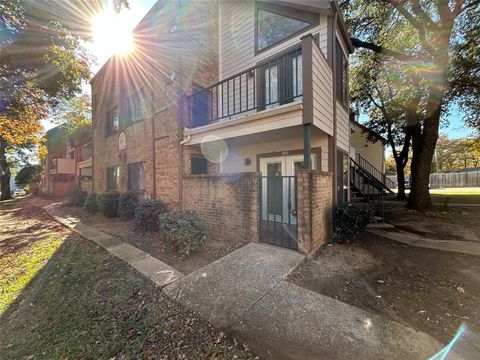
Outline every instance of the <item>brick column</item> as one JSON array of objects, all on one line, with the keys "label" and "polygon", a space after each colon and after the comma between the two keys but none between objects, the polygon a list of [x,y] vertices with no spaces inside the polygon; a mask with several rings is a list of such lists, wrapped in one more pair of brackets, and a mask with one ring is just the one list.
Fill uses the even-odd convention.
[{"label": "brick column", "polygon": [[304,170],[297,170],[297,215],[298,237],[298,251],[305,254],[311,254],[327,241],[331,231],[331,214],[333,201],[332,196],[331,182],[332,177],[332,173]]}]

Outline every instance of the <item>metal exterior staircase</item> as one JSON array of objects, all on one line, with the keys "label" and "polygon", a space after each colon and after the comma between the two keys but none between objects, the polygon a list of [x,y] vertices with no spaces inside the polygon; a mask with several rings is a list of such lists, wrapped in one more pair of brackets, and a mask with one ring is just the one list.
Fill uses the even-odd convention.
[{"label": "metal exterior staircase", "polygon": [[395,194],[391,189],[393,182],[386,177],[384,173],[377,169],[358,154],[357,161],[351,158],[350,159],[350,180],[351,202],[367,202],[373,205],[378,215],[383,219],[383,202],[385,194]]}]

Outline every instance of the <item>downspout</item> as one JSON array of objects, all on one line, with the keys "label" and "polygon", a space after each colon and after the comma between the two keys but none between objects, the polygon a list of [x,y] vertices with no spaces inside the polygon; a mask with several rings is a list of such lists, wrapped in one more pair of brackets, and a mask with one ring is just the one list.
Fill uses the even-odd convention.
[{"label": "downspout", "polygon": [[332,196],[333,200],[333,204],[336,205],[338,201],[337,196],[338,169],[337,158],[337,114],[336,83],[337,79],[336,58],[336,34],[338,19],[338,13],[334,6],[334,13],[332,25],[332,41],[331,39],[332,57],[331,59],[332,63],[332,70],[333,74],[332,78],[333,80],[332,84],[333,110],[333,142],[332,151],[333,165],[332,188],[333,192]]},{"label": "downspout", "polygon": [[[154,100],[155,100],[153,87],[152,86],[151,93],[151,112],[152,116],[151,117],[152,125],[151,123],[152,131],[152,165],[153,177],[152,175],[153,186],[152,195],[153,199],[156,199],[156,148],[155,125],[155,117],[154,108],[155,110]],[[153,78],[154,69],[153,71],[153,65],[151,65],[151,74]],[[153,80],[152,83],[156,83]]]},{"label": "downspout", "polygon": [[[184,100],[183,93],[184,89],[183,68],[183,20],[181,16],[181,0],[177,0],[177,14],[179,26],[178,25],[179,37],[179,62],[180,68],[179,85],[180,89],[179,94],[179,104],[177,101],[177,106],[180,105],[178,110],[178,120],[179,118],[178,129],[179,139],[183,139],[183,110]],[[178,145],[179,163],[179,171],[178,175],[179,181],[178,206],[179,209],[183,209],[183,147],[180,140]]]},{"label": "downspout", "polygon": [[189,134],[187,134],[187,138],[181,141],[180,144],[181,145],[183,145],[189,143],[191,139],[191,135]]}]

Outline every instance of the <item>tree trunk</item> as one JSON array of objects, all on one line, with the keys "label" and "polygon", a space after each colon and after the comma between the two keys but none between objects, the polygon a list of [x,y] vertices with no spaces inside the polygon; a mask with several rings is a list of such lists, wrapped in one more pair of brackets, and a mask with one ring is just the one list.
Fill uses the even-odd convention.
[{"label": "tree trunk", "polygon": [[431,108],[427,111],[429,114],[425,119],[423,126],[423,131],[420,123],[413,126],[412,133],[412,152],[411,175],[412,177],[411,188],[407,204],[408,207],[416,210],[423,211],[431,209],[432,205],[429,190],[429,179],[438,135],[439,123],[441,111],[441,101],[434,104],[430,104]]},{"label": "tree trunk", "polygon": [[10,183],[11,172],[10,171],[9,165],[6,158],[6,149],[4,145],[0,143],[0,192],[1,190],[0,200],[7,200],[12,198],[11,194]]},{"label": "tree trunk", "polygon": [[414,154],[412,158],[411,172],[412,176],[411,189],[408,199],[407,206],[410,208],[421,211],[429,210],[432,206],[429,190],[429,182],[431,163],[433,156],[433,152],[427,151],[423,151],[419,154]]},{"label": "tree trunk", "polygon": [[396,163],[396,168],[397,176],[398,188],[397,197],[395,197],[399,200],[406,200],[407,198],[405,192],[405,179],[404,166],[401,164]]}]

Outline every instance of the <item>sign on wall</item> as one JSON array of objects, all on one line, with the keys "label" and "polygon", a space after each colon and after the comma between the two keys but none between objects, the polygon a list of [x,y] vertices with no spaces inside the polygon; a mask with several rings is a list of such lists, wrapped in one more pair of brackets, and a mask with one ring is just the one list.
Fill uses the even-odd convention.
[{"label": "sign on wall", "polygon": [[119,134],[118,141],[118,146],[120,151],[123,150],[125,150],[127,146],[126,140],[126,136],[124,132],[122,132]]}]

